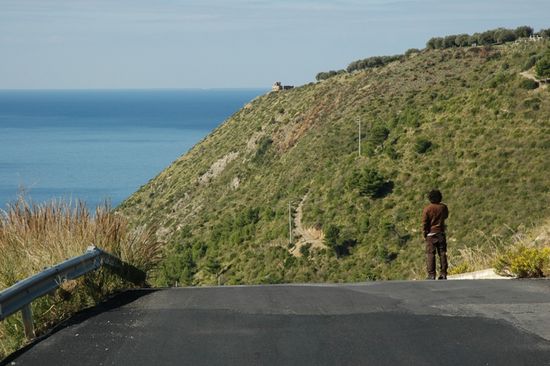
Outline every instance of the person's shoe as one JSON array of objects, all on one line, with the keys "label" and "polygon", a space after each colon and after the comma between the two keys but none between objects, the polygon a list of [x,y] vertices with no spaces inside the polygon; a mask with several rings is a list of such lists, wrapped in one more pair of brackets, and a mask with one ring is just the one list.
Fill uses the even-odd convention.
[{"label": "person's shoe", "polygon": [[447,280],[447,276],[445,275],[440,275],[438,278],[438,280]]},{"label": "person's shoe", "polygon": [[428,280],[435,280],[435,276],[429,276],[425,279]]}]

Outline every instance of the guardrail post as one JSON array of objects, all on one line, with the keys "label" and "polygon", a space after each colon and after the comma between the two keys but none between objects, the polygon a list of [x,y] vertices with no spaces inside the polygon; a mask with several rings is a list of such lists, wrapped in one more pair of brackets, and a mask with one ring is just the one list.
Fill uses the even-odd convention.
[{"label": "guardrail post", "polygon": [[145,286],[146,273],[110,254],[94,246],[90,246],[84,254],[72,258],[52,267],[48,268],[37,274],[20,281],[8,288],[0,291],[0,321],[21,310],[25,336],[30,340],[36,337],[33,322],[33,316],[30,304],[33,300],[51,293],[57,289],[63,281],[75,279],[99,268],[105,264],[112,272],[117,274],[129,281],[141,286]]},{"label": "guardrail post", "polygon": [[24,328],[24,331],[27,338],[29,340],[33,339],[35,336],[33,320],[32,312],[30,304],[27,304],[21,309]]}]

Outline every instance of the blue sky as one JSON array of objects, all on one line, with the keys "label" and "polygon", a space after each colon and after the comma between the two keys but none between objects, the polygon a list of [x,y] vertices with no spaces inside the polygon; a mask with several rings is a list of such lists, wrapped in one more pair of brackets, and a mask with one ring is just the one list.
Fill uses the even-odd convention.
[{"label": "blue sky", "polygon": [[298,85],[313,81],[317,72],[346,67],[350,61],[370,56],[401,53],[410,47],[422,48],[429,37],[459,33],[472,33],[502,26],[514,28],[520,25],[532,25],[535,29],[550,28],[550,0],[336,0],[332,1],[312,0],[6,0],[0,0],[0,89],[103,88],[206,88],[269,87],[275,81]]}]

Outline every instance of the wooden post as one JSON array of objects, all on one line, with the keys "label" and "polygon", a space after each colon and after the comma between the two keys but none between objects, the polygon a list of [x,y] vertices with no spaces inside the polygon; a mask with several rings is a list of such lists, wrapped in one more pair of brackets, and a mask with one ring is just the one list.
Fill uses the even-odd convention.
[{"label": "wooden post", "polygon": [[21,309],[24,328],[24,331],[27,338],[29,340],[33,339],[35,336],[33,321],[32,311],[31,306],[32,305],[28,304]]}]

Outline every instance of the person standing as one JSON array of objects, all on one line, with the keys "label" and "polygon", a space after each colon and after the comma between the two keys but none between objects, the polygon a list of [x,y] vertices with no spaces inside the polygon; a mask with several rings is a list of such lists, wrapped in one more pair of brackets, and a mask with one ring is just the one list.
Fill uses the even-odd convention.
[{"label": "person standing", "polygon": [[445,231],[445,221],[448,217],[449,213],[448,208],[445,204],[441,203],[442,199],[442,194],[439,190],[435,189],[428,193],[428,198],[430,202],[423,210],[422,218],[423,230],[423,235],[426,242],[426,251],[427,269],[428,275],[427,279],[431,280],[435,280],[436,274],[436,263],[435,254],[438,254],[440,262],[440,271],[439,280],[447,280],[447,247]]}]

